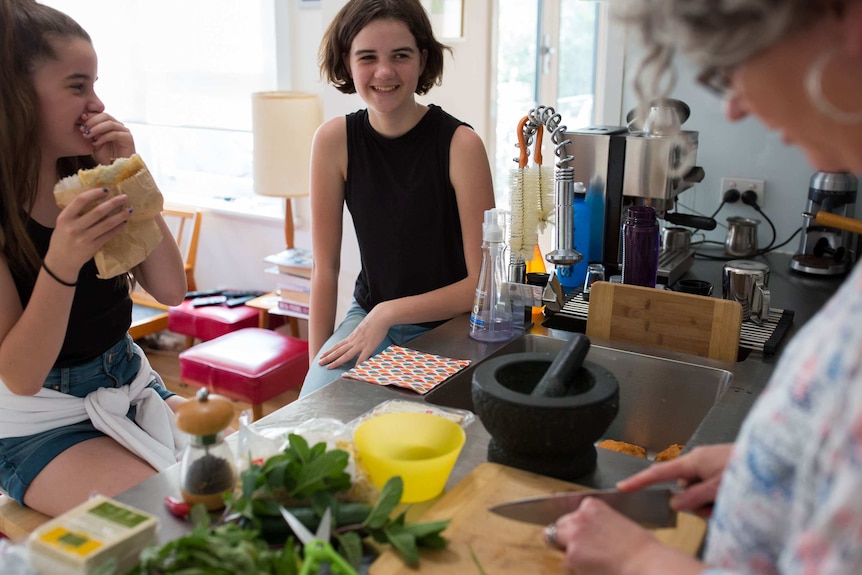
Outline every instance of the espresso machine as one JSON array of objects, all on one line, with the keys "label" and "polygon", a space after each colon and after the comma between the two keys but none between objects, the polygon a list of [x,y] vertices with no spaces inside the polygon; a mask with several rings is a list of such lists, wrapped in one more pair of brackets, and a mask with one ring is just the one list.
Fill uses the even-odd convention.
[{"label": "espresso machine", "polygon": [[[699,132],[683,130],[678,127],[689,117],[688,106],[677,100],[664,100],[674,107],[678,124],[666,134],[659,130],[642,129],[634,120],[634,110],[629,113],[628,126],[592,126],[568,132],[566,136],[571,143],[570,151],[574,158],[574,178],[587,186],[589,194],[601,194],[604,207],[604,222],[602,235],[601,258],[608,275],[619,274],[622,258],[621,229],[627,207],[631,205],[649,205],[654,207],[659,217],[672,224],[710,230],[715,228],[715,221],[710,218],[672,212],[676,196],[703,179],[703,169],[695,165]],[[691,267],[694,260],[694,250],[688,247],[681,250],[662,250],[659,257],[658,282],[670,285]]]},{"label": "espresso machine", "polygon": [[790,267],[794,270],[812,275],[830,276],[846,273],[852,266],[856,259],[857,243],[857,235],[849,231],[819,224],[815,216],[822,211],[848,218],[853,218],[854,214],[858,182],[856,176],[846,173],[815,172],[810,180],[806,213],[810,216],[805,218],[798,252],[792,257]]}]

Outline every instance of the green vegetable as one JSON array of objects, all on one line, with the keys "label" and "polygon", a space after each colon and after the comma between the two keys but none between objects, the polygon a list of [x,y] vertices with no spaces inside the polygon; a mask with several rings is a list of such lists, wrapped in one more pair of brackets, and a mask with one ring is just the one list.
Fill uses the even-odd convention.
[{"label": "green vegetable", "polygon": [[[403,491],[403,483],[400,477],[391,478],[382,489],[375,505],[340,501],[336,496],[350,488],[350,476],[346,472],[349,454],[340,450],[327,451],[323,442],[310,447],[299,435],[289,435],[290,446],[284,452],[269,459],[263,466],[253,464],[241,474],[241,497],[227,496],[228,509],[225,516],[234,516],[238,520],[211,527],[209,514],[203,505],[193,505],[189,517],[194,529],[190,534],[161,546],[148,547],[142,552],[139,565],[126,575],[297,575],[301,566],[299,546],[280,513],[280,507],[290,500],[289,510],[314,533],[326,509],[331,509],[333,516],[333,539],[338,553],[357,568],[363,556],[363,539],[368,538],[391,545],[409,565],[414,566],[419,562],[419,547],[439,549],[447,545],[441,534],[449,521],[406,523],[404,513],[392,518]],[[114,575],[116,562],[108,562],[98,570],[98,575]],[[299,499],[308,504],[302,507],[295,506]]]},{"label": "green vegetable", "polygon": [[[255,520],[246,523],[257,527],[262,537],[270,544],[283,544],[287,538],[293,536],[291,529],[278,510],[278,503],[274,500],[256,500],[253,505],[255,512]],[[365,503],[337,502],[333,507],[333,527],[354,526],[362,523],[372,510],[372,505]],[[305,526],[314,534],[319,524],[322,516],[310,507],[292,507],[287,509]]]},{"label": "green vegetable", "polygon": [[349,455],[343,450],[326,451],[326,443],[318,443],[311,449],[302,436],[290,434],[289,445],[283,453],[272,457],[266,461],[263,469],[264,475],[268,477],[271,485],[282,487],[294,498],[303,499],[322,491],[335,493],[349,489],[351,485],[349,474],[345,472],[348,463]]},{"label": "green vegetable", "polygon": [[343,557],[352,565],[359,565],[363,556],[363,550],[361,537],[359,533],[355,531],[347,531],[347,532],[335,534],[337,545]]},{"label": "green vegetable", "polygon": [[479,560],[472,546],[468,542],[468,546],[470,553],[471,557],[479,572],[479,575],[487,575]]},{"label": "green vegetable", "polygon": [[[350,475],[345,472],[350,457],[344,450],[326,450],[325,442],[311,446],[299,435],[289,435],[289,445],[283,452],[268,459],[263,466],[253,465],[241,473],[241,497],[228,496],[228,514],[238,514],[244,524],[258,530],[267,541],[280,545],[291,534],[280,514],[279,505],[285,505],[313,533],[327,508],[333,509],[333,533],[336,549],[346,560],[356,567],[362,556],[362,539],[369,537],[380,543],[390,543],[408,565],[416,565],[419,561],[418,547],[438,549],[446,547],[446,541],[440,534],[448,525],[448,521],[406,524],[403,513],[394,519],[390,518],[402,497],[403,483],[400,477],[393,477],[383,487],[375,505],[344,503],[335,496],[351,488]],[[307,504],[304,508],[296,507],[297,500],[304,500]]]},{"label": "green vegetable", "polygon": [[[170,542],[166,545],[146,548],[142,553],[140,563],[126,575],[163,575],[174,574],[193,575],[197,574],[216,575],[256,574],[297,575],[301,564],[296,547],[291,538],[281,549],[270,549],[266,543],[259,538],[256,530],[244,529],[235,524],[229,523],[212,528],[209,523],[209,517],[202,505],[196,505],[192,511],[194,528],[191,534]],[[203,512],[194,513],[199,507]]]}]

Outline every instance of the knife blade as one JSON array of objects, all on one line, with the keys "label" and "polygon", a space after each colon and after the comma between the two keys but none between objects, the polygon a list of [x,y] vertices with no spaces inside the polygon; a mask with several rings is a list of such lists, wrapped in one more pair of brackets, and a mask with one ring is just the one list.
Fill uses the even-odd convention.
[{"label": "knife blade", "polygon": [[492,512],[511,519],[544,525],[554,522],[560,517],[577,509],[584,499],[591,497],[598,498],[622,514],[646,527],[656,528],[675,527],[678,513],[672,509],[669,503],[671,496],[681,491],[681,487],[663,485],[649,487],[633,492],[623,492],[616,489],[586,490],[561,493],[552,495],[527,498],[504,503],[488,508]]}]

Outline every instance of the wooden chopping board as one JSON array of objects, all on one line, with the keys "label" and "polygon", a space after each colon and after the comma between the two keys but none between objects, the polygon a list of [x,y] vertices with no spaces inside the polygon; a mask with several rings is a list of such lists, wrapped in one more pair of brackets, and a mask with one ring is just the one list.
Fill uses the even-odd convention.
[{"label": "wooden chopping board", "polygon": [[596,281],[591,290],[586,336],[633,343],[696,355],[733,363],[737,360],[742,318],[742,309],[739,302],[666,290]]},{"label": "wooden chopping board", "polygon": [[[424,574],[478,575],[480,572],[471,554],[471,548],[485,572],[490,575],[521,575],[525,573],[568,574],[562,565],[563,553],[548,547],[543,540],[543,526],[508,519],[490,512],[488,508],[496,504],[522,498],[585,489],[585,487],[494,463],[482,463],[422,515],[421,520],[451,519],[451,523],[443,534],[449,543],[446,550],[422,550],[418,572]],[[676,528],[653,530],[660,541],[694,555],[698,550],[706,531],[706,521],[694,516],[680,513]],[[408,567],[392,550],[387,550],[370,566],[369,575],[415,574],[418,570]]]}]

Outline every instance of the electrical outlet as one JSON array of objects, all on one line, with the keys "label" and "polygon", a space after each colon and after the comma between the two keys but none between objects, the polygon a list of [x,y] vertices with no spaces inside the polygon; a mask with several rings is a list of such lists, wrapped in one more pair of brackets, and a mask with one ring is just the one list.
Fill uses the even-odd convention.
[{"label": "electrical outlet", "polygon": [[[721,177],[720,201],[723,200],[725,192],[731,189],[735,189],[739,191],[740,195],[749,190],[754,191],[757,195],[757,206],[763,206],[764,200],[765,181],[760,179],[751,179],[732,177]],[[741,199],[737,201],[741,203]]]}]

